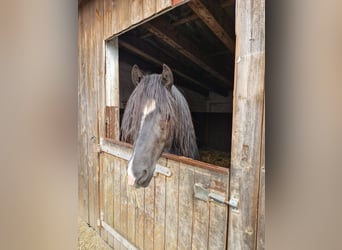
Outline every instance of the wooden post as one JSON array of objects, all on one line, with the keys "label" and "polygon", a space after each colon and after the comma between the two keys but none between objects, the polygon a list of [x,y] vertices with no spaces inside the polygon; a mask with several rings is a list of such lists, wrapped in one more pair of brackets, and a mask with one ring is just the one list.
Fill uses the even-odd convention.
[{"label": "wooden post", "polygon": [[239,212],[235,212],[230,209],[229,214],[228,249],[256,249],[257,242],[258,205],[261,207],[258,203],[260,184],[260,178],[262,143],[263,133],[262,133],[264,105],[264,81],[265,59],[265,0],[236,0],[236,49],[234,99],[233,116],[232,145],[231,175],[230,184],[230,198],[239,198],[238,208]]},{"label": "wooden post", "polygon": [[105,87],[106,105],[106,109],[113,109],[107,114],[111,114],[112,119],[111,120],[110,128],[112,133],[109,138],[119,140],[119,107],[120,103],[119,94],[119,60],[118,55],[119,51],[118,42],[118,38],[116,37],[111,40],[106,42],[106,50],[105,54],[106,58],[106,76],[105,78],[106,82]]}]

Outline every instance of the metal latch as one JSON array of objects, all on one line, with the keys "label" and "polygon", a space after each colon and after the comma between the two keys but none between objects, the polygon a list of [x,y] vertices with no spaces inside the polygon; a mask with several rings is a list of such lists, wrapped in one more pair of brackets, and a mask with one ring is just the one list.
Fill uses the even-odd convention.
[{"label": "metal latch", "polygon": [[195,183],[194,188],[194,194],[195,198],[205,201],[214,201],[222,204],[226,204],[232,207],[232,211],[237,212],[238,212],[238,201],[240,201],[236,198],[235,197],[230,199],[229,201],[226,200],[224,195],[217,192],[211,191],[203,186],[203,184],[199,183]]},{"label": "metal latch", "polygon": [[158,175],[156,174],[159,173],[168,177],[172,176],[171,175],[171,172],[169,168],[161,166],[162,165],[157,164],[154,172],[154,176]]}]

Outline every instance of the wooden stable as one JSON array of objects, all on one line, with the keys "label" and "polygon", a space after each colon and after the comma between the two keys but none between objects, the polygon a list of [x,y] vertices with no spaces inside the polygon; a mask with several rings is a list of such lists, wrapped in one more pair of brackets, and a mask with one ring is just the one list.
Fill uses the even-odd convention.
[{"label": "wooden stable", "polygon": [[[116,249],[265,249],[265,174],[264,151],[265,129],[264,82],[265,60],[265,0],[259,0],[114,0],[79,0],[79,113],[78,117],[79,145],[79,216],[96,230],[107,243]],[[193,115],[200,123],[210,117],[215,119],[217,112],[229,112],[233,124],[227,126],[230,132],[229,147],[231,154],[230,169],[165,153],[158,162],[156,175],[148,188],[134,190],[126,184],[126,164],[132,152],[132,146],[119,141],[120,117],[125,104],[125,99],[129,94],[129,79],[125,73],[136,60],[148,70],[157,70],[157,65],[166,62],[173,70],[177,81],[184,90],[192,110],[199,111]],[[202,138],[206,144],[209,137],[218,138],[223,135],[217,131]],[[200,133],[213,129],[209,122],[207,127],[199,129]],[[194,46],[193,38],[203,42]],[[205,200],[207,193],[211,198]],[[224,142],[222,148],[228,148]]]}]

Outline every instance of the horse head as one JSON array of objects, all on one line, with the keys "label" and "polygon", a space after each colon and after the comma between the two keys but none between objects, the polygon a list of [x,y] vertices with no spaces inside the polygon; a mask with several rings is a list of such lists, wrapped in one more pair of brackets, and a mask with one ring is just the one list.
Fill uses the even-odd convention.
[{"label": "horse head", "polygon": [[173,75],[171,70],[168,66],[164,64],[162,74],[150,74],[146,75],[141,71],[137,65],[134,65],[131,72],[132,82],[136,87],[130,98],[135,100],[129,100],[124,116],[139,116],[139,121],[136,125],[136,131],[134,137],[133,153],[131,158],[128,163],[127,169],[128,179],[128,184],[137,187],[146,187],[152,179],[157,161],[163,152],[170,148],[172,143],[171,118],[174,114],[171,102],[175,102],[171,92],[173,84]]}]

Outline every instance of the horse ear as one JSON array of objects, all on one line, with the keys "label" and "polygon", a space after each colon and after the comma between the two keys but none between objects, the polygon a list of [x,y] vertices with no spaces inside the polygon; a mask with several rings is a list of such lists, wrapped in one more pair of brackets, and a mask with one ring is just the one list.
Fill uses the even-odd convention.
[{"label": "horse ear", "polygon": [[162,84],[166,86],[166,88],[170,90],[173,84],[174,79],[173,78],[173,74],[170,68],[165,64],[163,64],[162,79]]},{"label": "horse ear", "polygon": [[135,87],[136,86],[137,86],[141,80],[143,76],[143,73],[142,72],[136,64],[132,66],[131,74],[132,81]]}]

